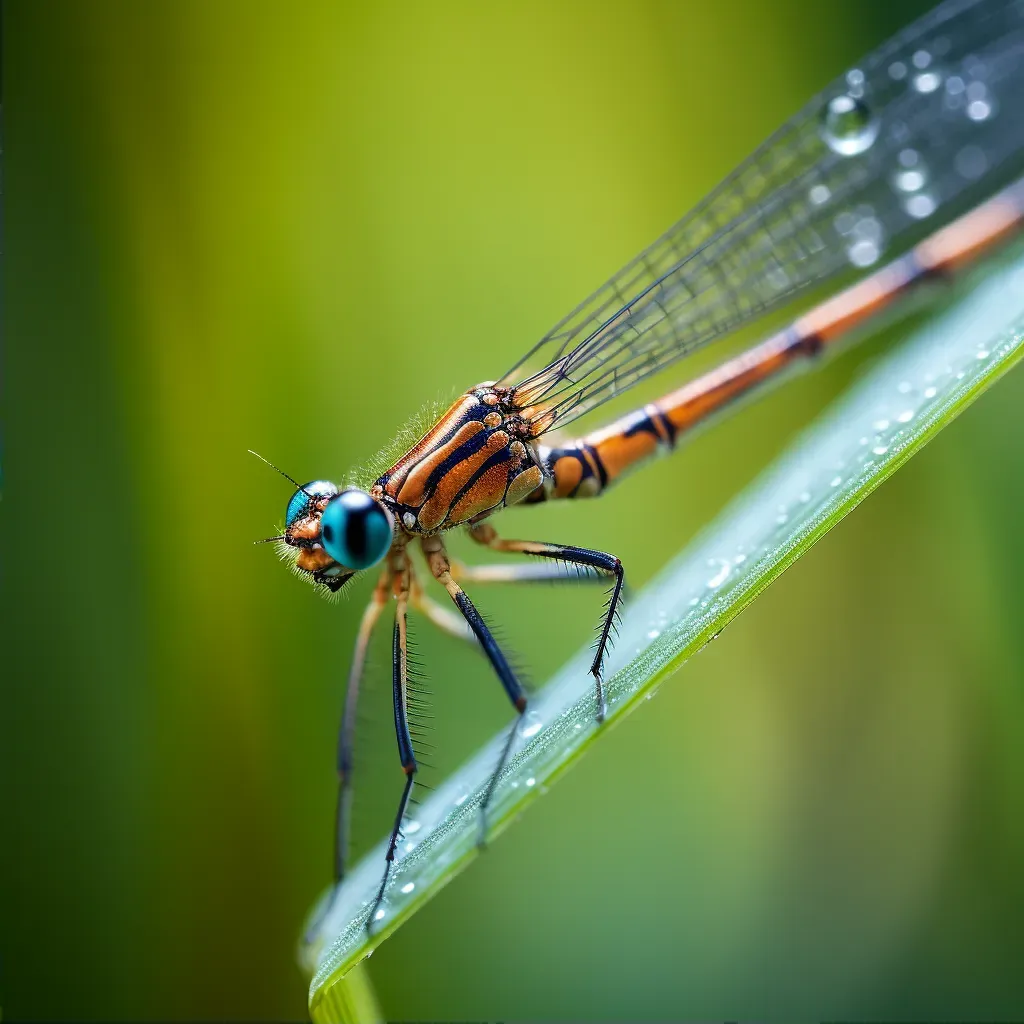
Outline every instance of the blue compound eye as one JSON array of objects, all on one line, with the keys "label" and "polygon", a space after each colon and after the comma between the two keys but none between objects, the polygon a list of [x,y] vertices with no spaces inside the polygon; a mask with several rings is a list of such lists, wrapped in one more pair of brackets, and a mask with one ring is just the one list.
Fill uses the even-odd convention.
[{"label": "blue compound eye", "polygon": [[389,550],[392,539],[392,523],[382,507],[365,492],[358,490],[350,490],[340,493],[329,501],[321,516],[321,541],[328,554],[338,562],[350,569],[365,569],[379,562]]},{"label": "blue compound eye", "polygon": [[311,511],[310,507],[315,497],[329,497],[338,493],[338,489],[332,482],[319,480],[307,483],[293,495],[288,504],[286,512],[285,529],[290,529],[295,522]]}]

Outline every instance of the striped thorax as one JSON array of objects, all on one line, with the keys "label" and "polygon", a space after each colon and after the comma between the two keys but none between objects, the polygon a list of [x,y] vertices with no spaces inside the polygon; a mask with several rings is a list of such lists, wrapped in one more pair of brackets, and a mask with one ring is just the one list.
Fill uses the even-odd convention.
[{"label": "striped thorax", "polygon": [[418,443],[374,483],[369,494],[391,511],[402,528],[410,534],[429,535],[480,520],[500,508],[517,503],[542,484],[543,476],[532,438],[532,426],[522,417],[520,408],[511,401],[509,390],[484,383],[460,396]]}]

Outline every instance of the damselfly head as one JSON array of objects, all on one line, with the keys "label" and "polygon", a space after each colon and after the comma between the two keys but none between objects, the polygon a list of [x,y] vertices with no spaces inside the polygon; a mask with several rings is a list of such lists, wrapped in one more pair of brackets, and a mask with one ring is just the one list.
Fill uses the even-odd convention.
[{"label": "damselfly head", "polygon": [[294,564],[299,571],[312,574],[316,582],[335,592],[357,571],[369,568],[381,561],[390,549],[394,530],[394,519],[391,513],[364,491],[357,488],[338,489],[332,482],[319,480],[303,485],[293,495],[287,506],[283,542],[288,548],[295,549]]}]

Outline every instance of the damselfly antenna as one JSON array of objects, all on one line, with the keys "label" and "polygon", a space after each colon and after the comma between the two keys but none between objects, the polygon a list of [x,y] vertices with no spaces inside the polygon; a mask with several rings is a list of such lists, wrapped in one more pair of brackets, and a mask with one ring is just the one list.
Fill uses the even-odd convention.
[{"label": "damselfly antenna", "polygon": [[[249,454],[253,455],[281,475],[311,499],[315,496],[309,492],[292,477],[261,455],[252,450],[247,450]],[[268,540],[275,540],[281,538],[268,538]]]},{"label": "damselfly antenna", "polygon": [[275,542],[279,541],[283,541],[287,539],[287,535],[284,534],[276,536],[270,537],[254,541],[253,544],[257,545]]}]

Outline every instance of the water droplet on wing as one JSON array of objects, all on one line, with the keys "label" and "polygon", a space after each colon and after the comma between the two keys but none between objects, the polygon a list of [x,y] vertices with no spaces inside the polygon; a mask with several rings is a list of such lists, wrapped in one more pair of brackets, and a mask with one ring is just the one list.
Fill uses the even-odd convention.
[{"label": "water droplet on wing", "polygon": [[870,148],[878,134],[878,123],[865,103],[859,99],[847,94],[834,97],[828,102],[822,116],[822,137],[828,146],[839,155],[850,156],[860,154]]}]

